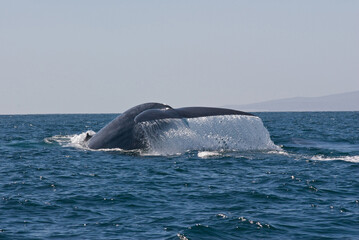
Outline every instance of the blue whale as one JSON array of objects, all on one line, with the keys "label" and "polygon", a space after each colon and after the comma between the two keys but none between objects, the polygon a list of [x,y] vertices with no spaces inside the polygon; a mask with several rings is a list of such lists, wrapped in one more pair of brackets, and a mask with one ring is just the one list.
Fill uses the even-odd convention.
[{"label": "blue whale", "polygon": [[86,137],[87,146],[91,149],[103,149],[120,148],[125,150],[144,149],[147,147],[143,131],[139,125],[143,122],[165,119],[182,119],[224,115],[244,115],[253,116],[252,114],[240,111],[230,109],[206,107],[187,107],[174,109],[168,105],[157,103],[145,103],[129,109],[114,119],[94,135]]}]

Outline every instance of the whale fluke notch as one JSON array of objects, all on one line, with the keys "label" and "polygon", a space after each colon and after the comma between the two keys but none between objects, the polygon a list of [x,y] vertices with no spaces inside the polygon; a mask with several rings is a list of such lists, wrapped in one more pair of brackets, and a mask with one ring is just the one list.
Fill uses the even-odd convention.
[{"label": "whale fluke notch", "polygon": [[146,147],[146,145],[143,134],[137,125],[142,122],[166,119],[183,119],[225,115],[241,115],[254,116],[252,114],[240,111],[230,109],[206,107],[189,107],[174,109],[168,105],[157,103],[145,103],[134,107],[124,112],[104,127],[97,133],[88,140],[88,147],[92,149],[115,148],[120,148],[125,150],[142,149]]}]

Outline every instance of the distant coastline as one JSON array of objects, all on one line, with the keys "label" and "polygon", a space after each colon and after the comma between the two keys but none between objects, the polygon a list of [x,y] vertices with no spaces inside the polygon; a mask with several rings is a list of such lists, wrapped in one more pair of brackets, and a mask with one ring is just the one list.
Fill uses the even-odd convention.
[{"label": "distant coastline", "polygon": [[359,91],[349,92],[329,95],[318,97],[300,97],[281,99],[267,101],[249,104],[237,105],[226,105],[222,107],[235,109],[244,111],[257,112],[285,112],[320,111],[359,111]]}]

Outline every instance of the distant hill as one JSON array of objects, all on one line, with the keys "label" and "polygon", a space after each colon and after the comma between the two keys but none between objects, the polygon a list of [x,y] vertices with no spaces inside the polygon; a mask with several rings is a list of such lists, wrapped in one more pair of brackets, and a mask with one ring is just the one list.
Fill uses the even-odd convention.
[{"label": "distant hill", "polygon": [[320,97],[299,97],[283,99],[274,100],[256,103],[243,105],[227,105],[224,107],[246,111],[254,112],[267,111],[359,111],[359,91],[345,93],[329,95]]}]

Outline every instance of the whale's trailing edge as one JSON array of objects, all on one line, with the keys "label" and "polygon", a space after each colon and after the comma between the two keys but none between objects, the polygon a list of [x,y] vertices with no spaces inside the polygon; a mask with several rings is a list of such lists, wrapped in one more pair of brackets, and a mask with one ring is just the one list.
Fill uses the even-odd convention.
[{"label": "whale's trailing edge", "polygon": [[141,122],[155,120],[163,119],[178,118],[193,118],[210,116],[229,115],[246,115],[253,116],[252,114],[235,110],[229,109],[218,108],[204,107],[191,107],[181,108],[175,109],[167,107],[168,108],[154,109],[149,109],[142,112],[138,115],[134,119],[136,123]]},{"label": "whale's trailing edge", "polygon": [[240,115],[253,116],[252,114],[235,110],[219,108],[201,107],[191,107],[174,109],[168,105],[157,103],[146,103],[134,107],[128,110],[116,118],[99,131],[99,132],[90,138],[88,138],[88,147],[92,149],[120,148],[125,150],[140,149],[146,148],[146,142],[144,138],[144,133],[138,125],[143,122],[165,119],[183,119],[225,115]]}]

